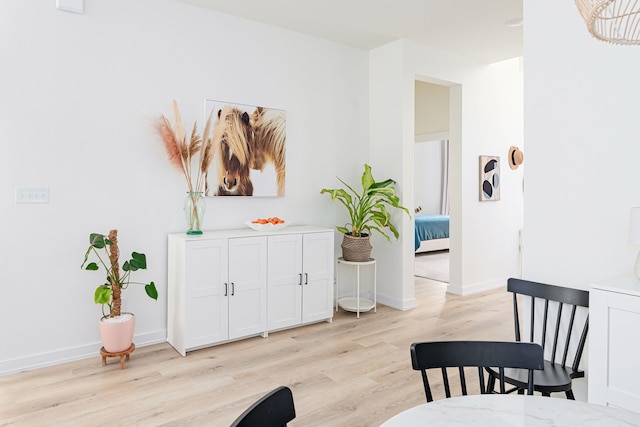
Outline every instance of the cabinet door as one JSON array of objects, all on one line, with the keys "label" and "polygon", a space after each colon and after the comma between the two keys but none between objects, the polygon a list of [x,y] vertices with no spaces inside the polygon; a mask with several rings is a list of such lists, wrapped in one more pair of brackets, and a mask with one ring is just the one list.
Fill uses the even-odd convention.
[{"label": "cabinet door", "polygon": [[277,235],[268,237],[268,330],[274,330],[299,325],[302,321],[302,234],[290,234],[288,235]]},{"label": "cabinet door", "polygon": [[313,233],[303,234],[303,293],[302,322],[304,323],[332,318],[333,314],[333,287],[334,265],[334,232]]},{"label": "cabinet door", "polygon": [[226,288],[228,258],[227,239],[215,239],[202,241],[186,241],[185,266],[185,301],[176,304],[185,303],[185,347],[189,349],[203,346],[228,339],[228,309],[227,286]]},{"label": "cabinet door", "polygon": [[636,338],[635,328],[640,322],[640,296],[591,288],[590,293],[589,321],[590,331],[589,343],[588,398],[589,402],[601,405],[620,407],[632,411],[638,412],[640,407],[640,393],[637,388],[640,380],[640,370],[637,363],[640,358],[640,346]]},{"label": "cabinet door", "polygon": [[267,236],[236,238],[229,238],[229,340],[245,336],[267,332],[267,302],[266,298],[267,288]]}]

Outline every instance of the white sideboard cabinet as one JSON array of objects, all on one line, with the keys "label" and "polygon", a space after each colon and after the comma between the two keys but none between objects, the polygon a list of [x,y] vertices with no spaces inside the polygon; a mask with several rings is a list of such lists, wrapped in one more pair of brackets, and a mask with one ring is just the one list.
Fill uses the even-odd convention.
[{"label": "white sideboard cabinet", "polygon": [[592,285],[590,291],[590,322],[588,384],[588,399],[590,403],[619,407],[636,412],[640,412],[640,364],[640,345],[637,329],[640,324],[640,282],[633,274],[602,281]]},{"label": "white sideboard cabinet", "polygon": [[238,339],[259,335],[266,337],[269,331],[291,327],[312,322],[332,319],[333,283],[333,229],[298,225],[271,232],[263,232],[247,229],[214,231],[192,236],[181,233],[169,234],[168,240],[168,341],[183,357],[189,351]]},{"label": "white sideboard cabinet", "polygon": [[334,263],[333,251],[334,239],[334,231],[274,235],[268,237],[268,330],[275,330],[332,318]]}]

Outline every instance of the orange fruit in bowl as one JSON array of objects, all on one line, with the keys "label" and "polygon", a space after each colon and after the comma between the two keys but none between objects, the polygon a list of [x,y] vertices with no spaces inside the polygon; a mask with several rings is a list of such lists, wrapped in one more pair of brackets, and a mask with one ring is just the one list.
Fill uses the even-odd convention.
[{"label": "orange fruit in bowl", "polygon": [[262,218],[258,218],[252,221],[251,222],[251,223],[264,225],[265,224],[269,224],[273,225],[284,224],[285,222],[284,220],[276,216],[277,217]]}]

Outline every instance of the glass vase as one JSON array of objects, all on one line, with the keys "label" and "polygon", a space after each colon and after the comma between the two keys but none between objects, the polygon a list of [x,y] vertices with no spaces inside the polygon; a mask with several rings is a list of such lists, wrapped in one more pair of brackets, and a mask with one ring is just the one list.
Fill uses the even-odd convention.
[{"label": "glass vase", "polygon": [[184,203],[184,212],[188,228],[187,233],[189,235],[197,235],[202,234],[202,223],[206,209],[206,203],[203,196],[203,192],[187,192],[187,196]]}]

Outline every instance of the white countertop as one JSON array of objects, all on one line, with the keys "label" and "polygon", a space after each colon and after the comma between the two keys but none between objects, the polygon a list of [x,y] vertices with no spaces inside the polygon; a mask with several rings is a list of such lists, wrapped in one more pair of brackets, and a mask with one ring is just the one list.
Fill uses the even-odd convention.
[{"label": "white countertop", "polygon": [[640,280],[633,274],[629,274],[606,279],[596,282],[591,285],[591,289],[598,289],[613,292],[622,293],[635,296],[640,296]]},{"label": "white countertop", "polygon": [[189,241],[195,241],[216,238],[243,237],[250,237],[271,235],[321,232],[336,231],[332,228],[307,225],[293,225],[273,230],[266,228],[263,230],[254,230],[248,227],[237,229],[204,230],[202,235],[188,235],[184,232],[169,233],[169,238],[174,238]]},{"label": "white countertop", "polygon": [[464,396],[439,400],[423,404],[407,410],[386,421],[381,427],[400,427],[423,426],[435,427],[476,426],[496,427],[507,426],[578,426],[582,427],[593,426],[602,427],[627,426],[640,426],[640,414],[620,409],[591,404],[585,402],[569,400],[562,398],[520,395],[502,395],[495,394]]}]

